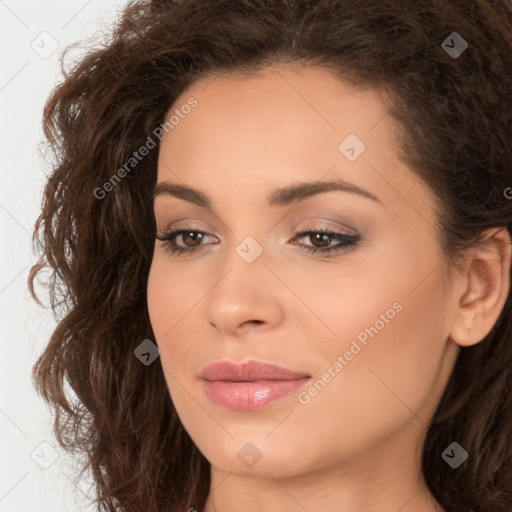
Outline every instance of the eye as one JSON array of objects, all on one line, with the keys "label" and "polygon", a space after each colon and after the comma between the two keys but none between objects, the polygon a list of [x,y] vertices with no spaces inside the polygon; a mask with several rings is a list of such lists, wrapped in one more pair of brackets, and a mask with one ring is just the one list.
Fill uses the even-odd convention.
[{"label": "eye", "polygon": [[[183,253],[190,253],[195,252],[201,247],[200,244],[205,236],[211,236],[206,233],[198,230],[193,227],[186,226],[178,229],[171,228],[161,236],[156,236],[157,239],[163,242],[164,247],[173,255],[179,256]],[[191,247],[183,247],[176,245],[176,240],[179,236],[185,244],[189,241],[191,242]]]},{"label": "eye", "polygon": [[[310,241],[314,241],[312,246],[308,245],[298,244],[301,249],[313,254],[319,252],[322,254],[336,254],[354,247],[360,242],[361,238],[360,234],[350,234],[334,231],[327,228],[320,228],[316,229],[308,229],[297,232],[294,239],[308,237]],[[332,246],[331,241],[339,241],[336,245]]]},{"label": "eye", "polygon": [[[310,228],[296,232],[293,240],[309,237],[309,240],[313,242],[313,245],[301,244],[290,242],[294,245],[298,245],[300,249],[312,254],[318,253],[330,255],[336,254],[347,250],[354,247],[361,241],[361,234],[349,234],[332,230],[324,227],[317,228]],[[191,226],[187,226],[177,229],[172,228],[162,235],[156,237],[172,255],[179,256],[184,253],[189,254],[197,252],[203,249],[205,244],[200,243],[207,237],[212,237],[208,233],[198,230]],[[185,246],[181,246],[176,243],[179,238]],[[338,241],[333,247],[332,243],[333,241]]]}]

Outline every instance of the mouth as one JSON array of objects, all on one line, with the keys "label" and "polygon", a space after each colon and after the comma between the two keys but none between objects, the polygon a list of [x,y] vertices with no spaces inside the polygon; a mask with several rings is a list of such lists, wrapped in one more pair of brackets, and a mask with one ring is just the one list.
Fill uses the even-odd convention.
[{"label": "mouth", "polygon": [[203,382],[203,389],[210,400],[217,405],[235,411],[247,411],[260,409],[297,391],[312,378],[309,374],[302,372],[296,372],[276,365],[264,363],[257,361],[249,361],[239,364],[226,361],[221,361],[208,366],[202,372],[199,377]]}]

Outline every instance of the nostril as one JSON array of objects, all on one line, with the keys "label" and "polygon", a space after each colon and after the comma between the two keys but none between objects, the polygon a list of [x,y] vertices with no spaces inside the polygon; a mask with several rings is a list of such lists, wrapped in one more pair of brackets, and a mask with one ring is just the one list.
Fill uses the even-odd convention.
[{"label": "nostril", "polygon": [[261,320],[249,320],[245,322],[241,325],[245,325],[251,323],[256,324],[260,324],[265,322]]}]

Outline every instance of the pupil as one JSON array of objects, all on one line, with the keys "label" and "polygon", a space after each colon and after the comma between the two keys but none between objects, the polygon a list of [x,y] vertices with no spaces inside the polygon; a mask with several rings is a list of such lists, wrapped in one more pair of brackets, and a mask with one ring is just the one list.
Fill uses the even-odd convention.
[{"label": "pupil", "polygon": [[201,241],[202,234],[201,233],[193,232],[189,232],[187,233],[183,233],[184,241],[186,243],[185,237],[191,237],[195,243],[196,244],[192,244],[193,246],[195,245],[199,245]]},{"label": "pupil", "polygon": [[[329,245],[329,241],[330,235],[329,235],[325,233],[316,233],[314,239],[321,244],[322,247],[327,246]],[[319,236],[320,238],[320,239],[318,238]]]}]

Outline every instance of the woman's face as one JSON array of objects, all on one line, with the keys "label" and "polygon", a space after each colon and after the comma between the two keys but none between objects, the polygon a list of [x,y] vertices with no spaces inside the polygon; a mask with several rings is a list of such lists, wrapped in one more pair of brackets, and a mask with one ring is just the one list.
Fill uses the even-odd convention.
[{"label": "woman's face", "polygon": [[[449,339],[451,324],[450,290],[443,288],[440,250],[435,235],[433,201],[430,192],[397,157],[397,147],[392,138],[394,125],[380,96],[373,92],[361,93],[338,81],[324,69],[274,66],[251,78],[218,77],[197,82],[181,95],[169,115],[175,115],[161,141],[157,184],[168,183],[155,198],[156,233],[185,229],[167,245],[156,239],[148,286],[148,309],[169,391],[181,421],[196,445],[217,470],[244,475],[283,477],[332,469],[365,468],[367,474],[377,470],[410,471],[407,459],[419,466],[419,441],[449,377],[459,347]],[[202,372],[215,362],[245,363],[249,360],[279,366],[296,373],[291,376],[270,370]],[[321,183],[346,183],[328,188]],[[319,181],[317,188],[304,186]]]}]

